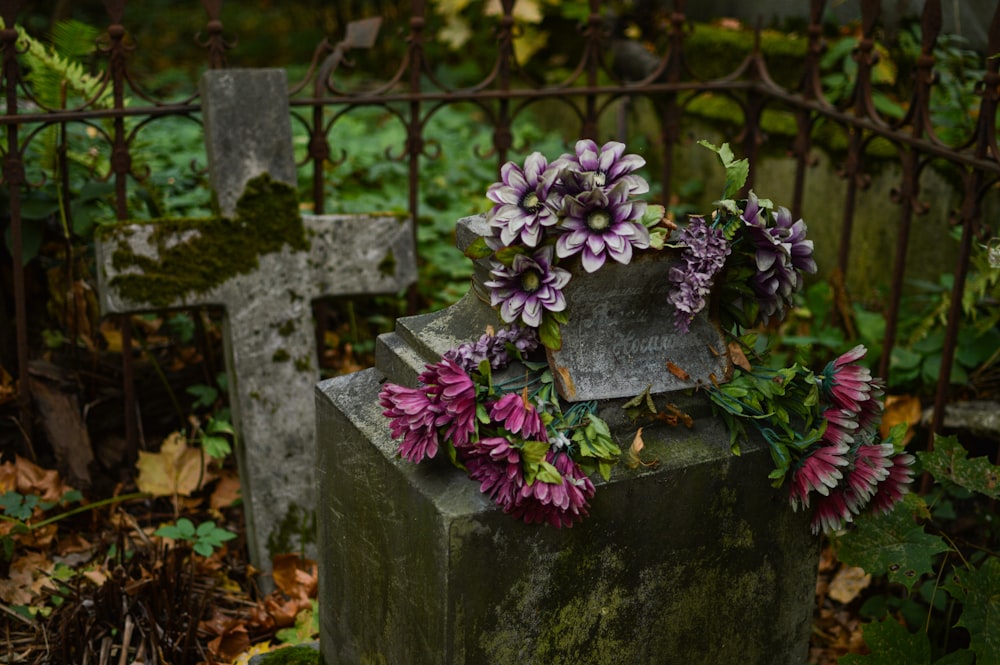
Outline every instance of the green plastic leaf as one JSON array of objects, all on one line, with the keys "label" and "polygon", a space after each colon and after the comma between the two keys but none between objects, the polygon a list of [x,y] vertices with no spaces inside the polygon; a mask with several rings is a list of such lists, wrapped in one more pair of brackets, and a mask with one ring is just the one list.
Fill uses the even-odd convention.
[{"label": "green plastic leaf", "polygon": [[869,655],[849,654],[838,659],[838,665],[903,665],[931,665],[931,646],[927,634],[921,631],[912,633],[891,617],[879,622],[870,623],[863,626],[863,638],[871,651]]},{"label": "green plastic leaf", "polygon": [[538,329],[539,338],[542,344],[547,348],[556,351],[560,349],[562,344],[560,327],[555,318],[546,313],[543,317],[541,324]]},{"label": "green plastic leaf", "polygon": [[934,446],[934,450],[930,452],[921,451],[916,453],[925,471],[929,473],[939,482],[948,482],[972,491],[978,492],[992,498],[1000,498],[1000,468],[992,464],[984,457],[968,458],[968,452],[959,442],[956,436],[936,436]]},{"label": "green plastic leaf", "polygon": [[661,205],[648,205],[641,219],[642,224],[648,228],[656,227],[661,222],[665,215],[665,208]]},{"label": "green plastic leaf", "polygon": [[718,147],[705,140],[698,140],[699,145],[708,148],[718,155],[726,171],[726,182],[722,199],[732,199],[745,183],[749,173],[749,164],[747,159],[736,160],[735,157],[727,142]]},{"label": "green plastic leaf", "polygon": [[855,519],[856,528],[839,538],[838,557],[846,564],[863,568],[866,572],[874,575],[887,574],[889,581],[903,584],[908,590],[912,590],[914,583],[922,577],[934,571],[934,555],[951,549],[941,537],[926,533],[922,525],[915,522],[914,511],[923,500],[909,494],[890,513],[882,515],[862,515]]},{"label": "green plastic leaf", "polygon": [[1000,663],[1000,559],[990,556],[979,569],[957,569],[952,579],[945,586],[952,595],[963,603],[962,613],[956,625],[966,628],[970,635],[970,648],[976,655],[978,663]]},{"label": "green plastic leaf", "polygon": [[488,247],[485,237],[478,237],[474,242],[469,245],[464,252],[465,256],[473,260],[484,258],[490,256],[494,251]]}]

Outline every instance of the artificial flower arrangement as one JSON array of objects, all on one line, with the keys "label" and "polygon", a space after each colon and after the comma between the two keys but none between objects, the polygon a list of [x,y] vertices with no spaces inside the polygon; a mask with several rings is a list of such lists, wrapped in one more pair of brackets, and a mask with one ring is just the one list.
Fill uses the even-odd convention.
[{"label": "artificial flower arrangement", "polygon": [[[743,186],[748,172],[747,160],[736,160],[727,145],[701,144],[717,152],[728,174],[724,195],[711,217],[694,216],[680,229],[662,209],[638,198],[649,191],[648,183],[637,172],[646,162],[619,143],[580,140],[574,151],[551,162],[536,151],[520,165],[509,161],[485,194],[493,204],[486,216],[493,233],[466,250],[470,258],[490,260],[490,300],[507,326],[445,352],[440,362],[427,364],[415,389],[386,382],[378,396],[401,456],[417,463],[443,452],[507,513],[526,522],[568,527],[586,517],[596,487],[590,477],[597,472],[606,480],[622,452],[593,402],[562,403],[545,360],[533,355],[540,345],[556,351],[561,347],[560,329],[572,313],[563,291],[573,275],[559,261],[576,260],[590,274],[610,261],[628,265],[635,252],[675,249],[681,258],[663,275],[670,287],[664,307],[672,308],[677,331],[685,333],[694,317],[708,306],[713,320],[739,343],[749,344],[754,326],[782,319],[803,283],[802,274],[817,272],[804,221],[750,192],[744,201],[733,198]],[[839,530],[864,510],[889,511],[907,490],[914,458],[901,449],[899,428],[882,441],[878,431],[883,409],[883,385],[858,363],[867,351],[859,345],[815,373],[799,365],[777,370],[741,362],[728,382],[703,388],[730,430],[733,453],[739,454],[739,441],[753,428],[768,442],[775,469],[769,474],[774,487],[784,487],[793,510],[812,509],[812,532]],[[653,402],[647,397],[626,403],[634,409]]]}]

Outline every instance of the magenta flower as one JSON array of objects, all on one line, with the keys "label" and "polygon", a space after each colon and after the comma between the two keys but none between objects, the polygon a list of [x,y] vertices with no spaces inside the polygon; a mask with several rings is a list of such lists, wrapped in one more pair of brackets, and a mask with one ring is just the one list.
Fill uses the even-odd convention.
[{"label": "magenta flower", "polygon": [[789,489],[789,501],[794,510],[810,507],[810,494],[814,491],[822,495],[828,495],[832,489],[836,488],[843,475],[843,468],[849,464],[850,447],[845,443],[821,443],[814,446],[800,459],[791,473],[791,481]]},{"label": "magenta flower", "polygon": [[511,445],[509,441],[502,437],[484,437],[470,447],[459,450],[459,455],[468,472],[470,478],[480,483],[480,491],[488,496],[506,512],[510,511],[523,484],[523,474],[519,451]]},{"label": "magenta flower", "polygon": [[386,382],[379,394],[379,404],[385,408],[383,415],[390,419],[390,431],[394,439],[402,439],[399,450],[401,456],[413,462],[419,462],[426,458],[432,458],[437,454],[439,443],[437,428],[449,420],[442,407],[434,401],[425,389],[421,388],[414,389]]},{"label": "magenta flower", "polygon": [[626,183],[619,183],[608,191],[599,188],[573,196],[567,196],[564,202],[565,217],[557,229],[563,232],[557,239],[556,253],[561,259],[581,253],[582,265],[587,272],[593,272],[602,267],[608,257],[622,264],[627,264],[631,261],[633,250],[649,248],[650,239],[649,232],[640,221],[646,209],[645,202],[628,200],[629,191]]},{"label": "magenta flower", "polygon": [[576,142],[574,155],[565,154],[555,163],[563,166],[561,175],[564,186],[570,194],[577,194],[594,189],[609,189],[623,183],[629,196],[643,194],[649,191],[647,180],[633,173],[646,164],[642,157],[634,154],[624,155],[626,145],[615,141],[608,142],[599,148],[593,140],[584,139]]},{"label": "magenta flower", "polygon": [[557,484],[537,480],[530,485],[522,484],[510,513],[528,524],[546,522],[557,528],[570,527],[588,515],[588,503],[596,491],[593,484],[576,462],[567,454],[549,451],[546,456],[546,461],[552,464],[562,476],[561,482]]},{"label": "magenta flower", "polygon": [[893,447],[891,443],[862,445],[857,448],[853,461],[844,477],[843,484],[846,504],[853,514],[859,514],[875,493],[878,484],[888,477],[892,466]]},{"label": "magenta flower", "polygon": [[821,531],[825,533],[832,533],[843,528],[845,524],[854,520],[843,492],[839,491],[833,491],[829,495],[818,498],[811,522],[811,531],[815,535]]},{"label": "magenta flower", "polygon": [[863,345],[859,345],[829,363],[819,376],[824,394],[837,406],[858,415],[862,409],[861,404],[871,399],[877,386],[873,379],[869,369],[854,362],[865,356],[867,350]]},{"label": "magenta flower", "polygon": [[913,479],[913,471],[911,467],[915,460],[914,456],[908,453],[894,455],[887,477],[881,481],[876,489],[876,492],[869,505],[871,510],[876,513],[886,513],[890,512],[903,495],[909,492],[909,486]]},{"label": "magenta flower", "polygon": [[523,169],[513,162],[507,162],[501,169],[501,181],[489,186],[486,196],[495,204],[487,214],[487,220],[492,227],[498,230],[503,244],[508,246],[518,240],[529,247],[535,247],[541,242],[543,228],[557,225],[561,194],[554,188],[558,175],[558,168],[550,168],[545,157],[538,151],[526,157]]},{"label": "magenta flower", "polygon": [[547,432],[536,409],[526,399],[524,395],[517,393],[508,393],[492,404],[490,408],[490,417],[493,422],[503,426],[508,431],[529,440],[547,441]]},{"label": "magenta flower", "polygon": [[541,323],[544,311],[560,312],[566,308],[566,301],[562,290],[570,280],[570,272],[553,265],[553,250],[550,244],[537,249],[532,255],[519,254],[515,256],[510,267],[494,262],[491,272],[494,279],[484,283],[491,291],[491,302],[493,306],[500,305],[500,314],[504,321],[512,323],[519,319],[527,326],[537,328]]},{"label": "magenta flower", "polygon": [[476,387],[471,378],[459,364],[449,358],[444,358],[435,367],[433,373],[429,370],[421,374],[421,380],[428,384],[429,389],[436,384],[438,400],[444,411],[451,418],[443,435],[457,447],[468,445],[471,437],[476,430]]}]

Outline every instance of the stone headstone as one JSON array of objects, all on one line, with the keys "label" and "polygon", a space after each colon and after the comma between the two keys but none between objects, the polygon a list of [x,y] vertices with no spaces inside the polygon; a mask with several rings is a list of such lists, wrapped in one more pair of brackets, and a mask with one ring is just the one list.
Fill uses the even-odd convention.
[{"label": "stone headstone", "polygon": [[670,284],[664,277],[663,263],[675,257],[668,249],[660,252],[637,254],[628,266],[609,261],[596,273],[576,272],[564,291],[567,301],[573,303],[573,313],[561,330],[562,344],[560,350],[548,352],[549,362],[561,396],[570,401],[579,401],[633,396],[648,388],[654,394],[727,381],[732,371],[725,343],[719,332],[706,317],[696,317],[687,333],[678,333],[672,321],[662,313],[670,307],[667,300]]},{"label": "stone headstone", "polygon": [[251,563],[267,572],[273,555],[294,550],[315,556],[316,465],[313,388],[320,378],[311,304],[318,297],[399,292],[414,280],[416,273],[411,221],[390,215],[299,216],[286,84],[283,70],[227,70],[207,72],[201,84],[210,171],[222,214],[221,219],[130,223],[116,226],[97,241],[99,295],[103,312],[119,314],[181,307],[222,306],[225,311],[224,341],[234,423],[238,436],[235,449],[239,467]]},{"label": "stone headstone", "polygon": [[[432,314],[398,320],[396,332],[379,337],[375,368],[320,383],[316,392],[320,479],[320,645],[324,664],[389,663],[464,665],[656,663],[711,664],[723,663],[799,665],[807,659],[818,549],[805,516],[791,511],[783,497],[769,486],[770,454],[764,441],[742,441],[742,456],[731,455],[728,431],[701,396],[663,391],[654,397],[659,405],[668,400],[693,417],[693,429],[657,422],[643,425],[643,459],[659,463],[630,469],[618,464],[608,482],[598,482],[589,517],[569,530],[523,524],[506,515],[479,491],[479,486],[442,459],[417,465],[400,458],[377,399],[384,380],[414,385],[424,363],[437,361],[444,350],[479,337],[487,325],[501,325],[481,290],[482,266],[472,292],[451,308]],[[622,409],[626,397],[598,398],[598,412],[624,449],[637,431]],[[670,307],[663,306],[658,325],[651,313],[642,335],[672,326]],[[460,221],[459,244],[467,244],[482,220]],[[588,312],[570,300],[571,315],[585,330]],[[607,358],[594,358],[604,369],[613,366]],[[621,286],[621,281],[608,280],[603,288]],[[625,329],[611,321],[613,332]]]}]

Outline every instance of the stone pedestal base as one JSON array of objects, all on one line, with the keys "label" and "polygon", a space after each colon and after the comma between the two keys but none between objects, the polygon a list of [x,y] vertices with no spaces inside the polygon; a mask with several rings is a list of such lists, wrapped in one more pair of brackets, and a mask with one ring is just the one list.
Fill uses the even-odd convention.
[{"label": "stone pedestal base", "polygon": [[[770,488],[766,475],[772,466],[767,450],[748,441],[740,458],[729,453],[727,431],[703,409],[691,430],[650,424],[643,429],[643,460],[659,460],[657,467],[617,468],[609,483],[598,483],[588,519],[569,530],[523,524],[504,514],[478,491],[478,485],[442,460],[416,465],[398,458],[376,398],[383,376],[374,369],[320,383],[317,392],[319,478],[321,652],[326,665],[553,665],[677,663],[687,665],[801,664],[806,660],[811,621],[818,546],[803,515],[792,514],[782,494]],[[636,428],[623,419],[619,401],[607,401],[599,411],[626,450]]]}]

